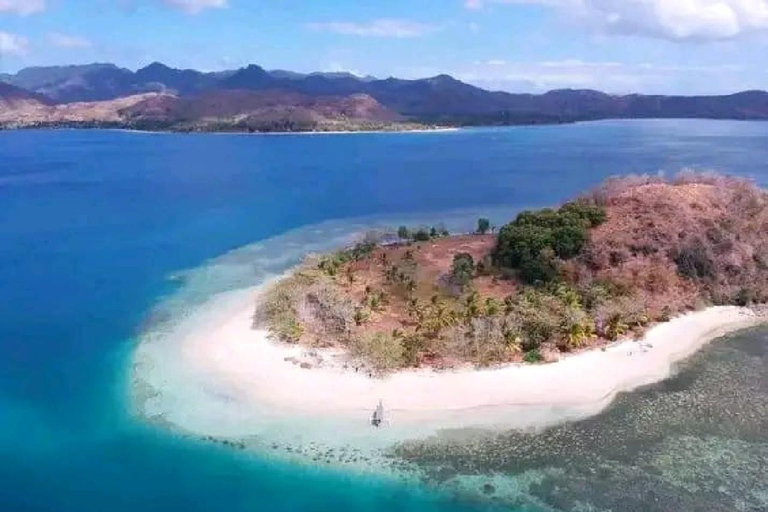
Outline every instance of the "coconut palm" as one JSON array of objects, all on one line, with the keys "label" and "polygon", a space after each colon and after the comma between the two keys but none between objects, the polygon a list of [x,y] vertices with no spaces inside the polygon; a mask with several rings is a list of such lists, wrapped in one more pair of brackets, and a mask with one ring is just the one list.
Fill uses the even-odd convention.
[{"label": "coconut palm", "polygon": [[465,320],[468,324],[472,319],[477,318],[481,315],[481,307],[478,293],[473,291],[465,297],[463,305],[464,305],[464,312]]}]

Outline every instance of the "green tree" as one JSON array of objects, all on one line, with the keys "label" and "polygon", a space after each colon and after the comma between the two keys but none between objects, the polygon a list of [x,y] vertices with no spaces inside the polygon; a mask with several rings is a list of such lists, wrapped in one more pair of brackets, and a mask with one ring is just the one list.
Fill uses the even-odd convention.
[{"label": "green tree", "polygon": [[407,240],[412,238],[412,235],[409,229],[405,226],[400,226],[398,229],[397,233],[398,237],[402,240]]},{"label": "green tree", "polygon": [[412,234],[412,238],[416,241],[427,241],[431,240],[430,232],[425,228],[420,228]]},{"label": "green tree", "polygon": [[481,234],[485,234],[489,232],[490,228],[490,220],[486,218],[480,218],[478,220],[477,233]]},{"label": "green tree", "polygon": [[514,221],[501,228],[493,255],[494,262],[498,267],[519,270],[520,278],[530,283],[553,281],[558,275],[559,260],[566,260],[578,256],[583,250],[588,240],[588,230],[605,221],[605,212],[596,206],[585,203],[568,203],[558,210],[548,209],[521,212]]}]

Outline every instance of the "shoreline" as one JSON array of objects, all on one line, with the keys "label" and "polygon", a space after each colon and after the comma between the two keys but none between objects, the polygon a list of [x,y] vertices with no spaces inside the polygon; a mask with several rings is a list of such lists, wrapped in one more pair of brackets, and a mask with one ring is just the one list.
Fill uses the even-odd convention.
[{"label": "shoreline", "polygon": [[[506,406],[542,406],[559,407],[595,405],[620,393],[663,380],[672,374],[674,365],[693,354],[710,341],[734,331],[761,323],[762,318],[750,309],[726,306],[710,308],[678,317],[652,327],[641,340],[623,340],[610,345],[569,355],[552,364],[514,364],[483,369],[465,368],[438,370],[427,368],[403,370],[381,378],[375,378],[342,368],[343,352],[325,349],[316,352],[327,361],[325,366],[306,369],[284,358],[301,358],[309,349],[273,341],[266,330],[250,329],[252,307],[247,308],[202,337],[193,336],[187,348],[197,364],[206,365],[261,403],[306,414],[353,414],[372,410],[380,398],[401,421],[419,421],[424,416]],[[583,372],[589,370],[598,372],[600,379],[585,380]],[[577,377],[582,377],[580,386],[566,386]],[[282,380],[287,387],[279,387]]]},{"label": "shoreline", "polygon": [[409,129],[356,130],[278,131],[266,131],[262,132],[207,130],[192,131],[174,130],[154,130],[136,129],[121,127],[80,127],[66,126],[58,127],[36,126],[22,126],[18,127],[0,127],[0,131],[25,131],[29,130],[52,131],[80,131],[97,130],[143,134],[178,134],[187,135],[204,134],[250,136],[276,136],[305,135],[338,135],[361,134],[388,134],[439,133],[456,132],[464,129],[460,127],[419,128]]},{"label": "shoreline", "polygon": [[[141,340],[134,357],[134,395],[140,395],[135,404],[140,415],[196,436],[251,441],[255,449],[278,448],[294,456],[321,449],[360,451],[375,455],[401,441],[445,434],[453,430],[538,429],[599,414],[621,393],[664,380],[675,373],[676,365],[716,338],[767,322],[767,316],[752,309],[726,306],[690,313],[651,328],[641,341],[620,341],[609,346],[567,356],[558,362],[544,365],[510,365],[497,368],[436,371],[429,369],[406,370],[378,380],[343,368],[339,352],[319,351],[326,364],[306,370],[297,362],[306,359],[306,348],[269,341],[267,332],[251,328],[256,298],[266,285],[219,295],[168,330]],[[369,426],[370,413],[381,399],[389,419],[386,428],[376,429]]]}]

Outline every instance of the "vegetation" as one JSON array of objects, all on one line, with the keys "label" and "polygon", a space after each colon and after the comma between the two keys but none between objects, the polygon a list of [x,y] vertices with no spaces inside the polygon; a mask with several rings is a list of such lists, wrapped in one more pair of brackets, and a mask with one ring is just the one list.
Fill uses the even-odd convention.
[{"label": "vegetation", "polygon": [[528,211],[520,213],[514,221],[502,227],[499,234],[496,248],[493,255],[495,264],[502,268],[508,268],[517,270],[521,279],[528,283],[547,282],[553,281],[558,275],[557,259],[565,260],[573,258],[580,254],[587,242],[589,230],[605,222],[606,216],[605,211],[596,205],[585,202],[573,202],[565,205],[558,210],[546,209],[534,212]]},{"label": "vegetation", "polygon": [[397,232],[398,238],[405,241],[414,242],[424,242],[436,239],[450,236],[449,231],[442,224],[437,226],[427,227],[421,226],[413,229],[406,226],[400,226]]},{"label": "vegetation", "polygon": [[459,253],[454,256],[451,273],[451,281],[463,290],[470,282],[474,276],[475,268],[474,258],[468,253]]},{"label": "vegetation", "polygon": [[405,367],[428,365],[438,367],[467,363],[483,366],[515,361],[533,363],[552,361],[561,354],[640,334],[649,325],[704,304],[754,304],[768,301],[768,198],[766,192],[744,181],[708,175],[681,175],[671,182],[643,176],[611,180],[586,197],[558,208],[521,213],[496,236],[489,236],[490,223],[479,220],[477,234],[446,237],[439,228],[400,228],[397,235],[408,243],[380,247],[373,236],[354,246],[308,262],[299,270],[273,287],[260,305],[255,321],[267,324],[275,337],[286,342],[344,346],[355,361],[377,374]]}]

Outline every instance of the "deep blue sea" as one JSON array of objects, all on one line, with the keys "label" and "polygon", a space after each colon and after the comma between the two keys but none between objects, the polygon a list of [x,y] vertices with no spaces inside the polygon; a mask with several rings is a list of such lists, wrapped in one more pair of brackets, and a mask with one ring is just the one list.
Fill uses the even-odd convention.
[{"label": "deep blue sea", "polygon": [[512,209],[557,203],[618,173],[675,173],[685,167],[746,176],[768,186],[768,123],[711,121],[609,121],[559,126],[476,129],[442,133],[260,136],[205,134],[155,134],[108,131],[0,131],[0,511],[120,512],[185,511],[470,510],[486,505],[450,498],[431,491],[322,469],[294,466],[182,438],[133,416],[126,404],[128,367],[137,336],[156,303],[180,285],[172,277],[237,248],[331,220],[342,222],[414,213],[439,220],[442,213],[455,210]]}]

